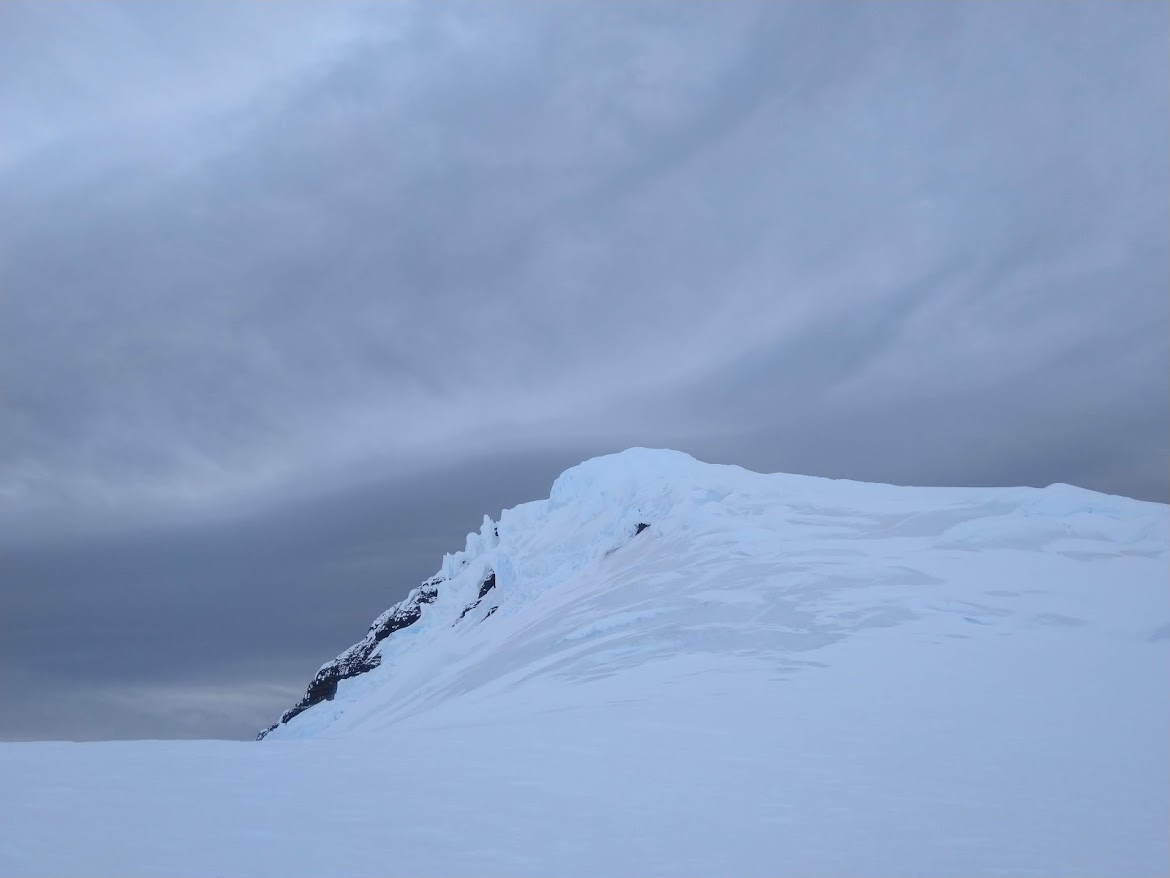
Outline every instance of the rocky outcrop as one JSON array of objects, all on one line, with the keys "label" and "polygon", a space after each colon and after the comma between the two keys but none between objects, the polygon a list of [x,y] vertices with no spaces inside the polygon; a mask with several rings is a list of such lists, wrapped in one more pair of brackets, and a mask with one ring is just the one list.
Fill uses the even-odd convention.
[{"label": "rocky outcrop", "polygon": [[[280,720],[260,733],[256,740],[261,740],[280,724],[286,723],[307,709],[321,702],[334,699],[339,681],[370,671],[380,665],[381,657],[376,651],[379,644],[393,633],[414,624],[421,618],[423,606],[434,602],[437,598],[440,579],[436,576],[414,590],[403,600],[389,609],[374,621],[363,640],[355,644],[319,670],[310,683],[304,696],[281,716]],[[481,597],[487,591],[481,587]],[[494,587],[494,574],[490,579]]]},{"label": "rocky outcrop", "polygon": [[490,570],[488,574],[481,584],[477,599],[465,607],[454,624],[458,624],[466,615],[477,607],[488,593],[495,587],[496,581],[495,573]]}]

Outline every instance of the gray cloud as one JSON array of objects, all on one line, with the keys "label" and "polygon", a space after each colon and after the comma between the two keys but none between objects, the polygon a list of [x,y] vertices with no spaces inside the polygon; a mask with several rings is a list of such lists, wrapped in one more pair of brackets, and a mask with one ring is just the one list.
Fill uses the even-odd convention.
[{"label": "gray cloud", "polygon": [[[428,574],[484,510],[542,494],[556,465],[629,444],[668,445],[757,468],[914,483],[1072,483],[1164,501],[1170,493],[1169,127],[1165,4],[1009,4],[462,5],[3,5],[0,9],[0,282],[0,515],[6,539],[5,640],[27,645],[51,616],[73,621],[79,659],[50,673],[74,686],[85,665],[153,691],[203,663],[319,662],[352,639],[395,591]],[[289,510],[333,502],[334,516],[452,490],[444,480],[482,460],[508,459],[508,484],[411,516],[426,527],[396,541],[371,511],[364,534],[390,558],[349,569],[355,538],[310,518],[290,544],[318,546],[311,558],[288,551]],[[150,676],[82,632],[84,614],[124,616],[119,643],[145,644],[165,614],[241,620],[238,632],[185,640],[183,659]],[[336,621],[312,616],[326,579],[370,590],[337,598]],[[285,599],[282,630],[247,640],[264,607]],[[290,672],[251,670],[248,692],[287,684]],[[191,684],[198,697],[240,674],[208,670]]]}]

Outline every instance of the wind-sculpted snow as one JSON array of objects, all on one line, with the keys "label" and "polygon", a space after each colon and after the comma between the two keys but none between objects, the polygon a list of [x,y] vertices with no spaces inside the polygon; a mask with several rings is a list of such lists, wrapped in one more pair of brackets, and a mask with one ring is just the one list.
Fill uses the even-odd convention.
[{"label": "wind-sculpted snow", "polygon": [[1042,488],[910,488],[751,472],[666,452],[635,449],[575,466],[556,480],[549,497],[488,517],[434,576],[377,620],[362,640],[326,666],[261,744],[221,742],[0,745],[0,875],[676,875],[1170,875],[1170,518],[1167,507],[1058,485]]}]

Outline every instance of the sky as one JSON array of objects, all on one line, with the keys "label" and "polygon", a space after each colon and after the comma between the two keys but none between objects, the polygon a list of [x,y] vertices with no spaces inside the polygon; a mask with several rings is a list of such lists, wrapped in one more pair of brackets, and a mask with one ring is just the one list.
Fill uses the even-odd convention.
[{"label": "sky", "polygon": [[371,619],[434,571],[486,514],[545,495],[556,474],[584,458],[634,445],[670,447],[754,469],[923,485],[1046,485],[1057,481],[1166,503],[1170,494],[1170,7],[1163,2],[749,3],[100,3],[0,3],[0,738],[250,737],[296,699],[318,666],[364,634]]}]

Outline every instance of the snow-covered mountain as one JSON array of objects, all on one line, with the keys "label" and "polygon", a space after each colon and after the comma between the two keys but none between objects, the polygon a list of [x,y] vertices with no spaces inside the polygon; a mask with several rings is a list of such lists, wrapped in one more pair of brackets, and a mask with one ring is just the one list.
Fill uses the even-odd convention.
[{"label": "snow-covered mountain", "polygon": [[581,711],[622,700],[652,703],[694,702],[753,687],[760,699],[783,698],[790,681],[822,672],[830,654],[864,651],[869,672],[890,671],[889,687],[901,674],[886,661],[938,661],[959,649],[991,679],[1003,671],[1026,676],[1036,668],[1003,666],[1019,645],[1051,649],[1112,639],[1142,644],[1150,657],[1166,658],[1170,637],[1166,560],[1170,518],[1166,507],[1062,485],[1006,489],[911,488],[757,472],[700,462],[677,451],[632,449],[577,465],[556,479],[548,499],[505,510],[497,523],[486,517],[461,552],[444,557],[441,570],[376,619],[363,639],[320,669],[303,698],[263,733],[277,738],[373,731],[426,714],[545,711],[555,704]]},{"label": "snow-covered mountain", "polygon": [[[548,499],[517,506],[483,525],[434,575],[375,621],[363,639],[323,668],[261,743],[199,742],[0,746],[0,874],[245,875],[665,874],[806,875],[1149,875],[1170,873],[1170,509],[1059,484],[1044,488],[911,488],[752,472],[702,463],[676,452],[633,449],[577,465],[557,478]],[[36,840],[47,820],[60,831]]]}]

